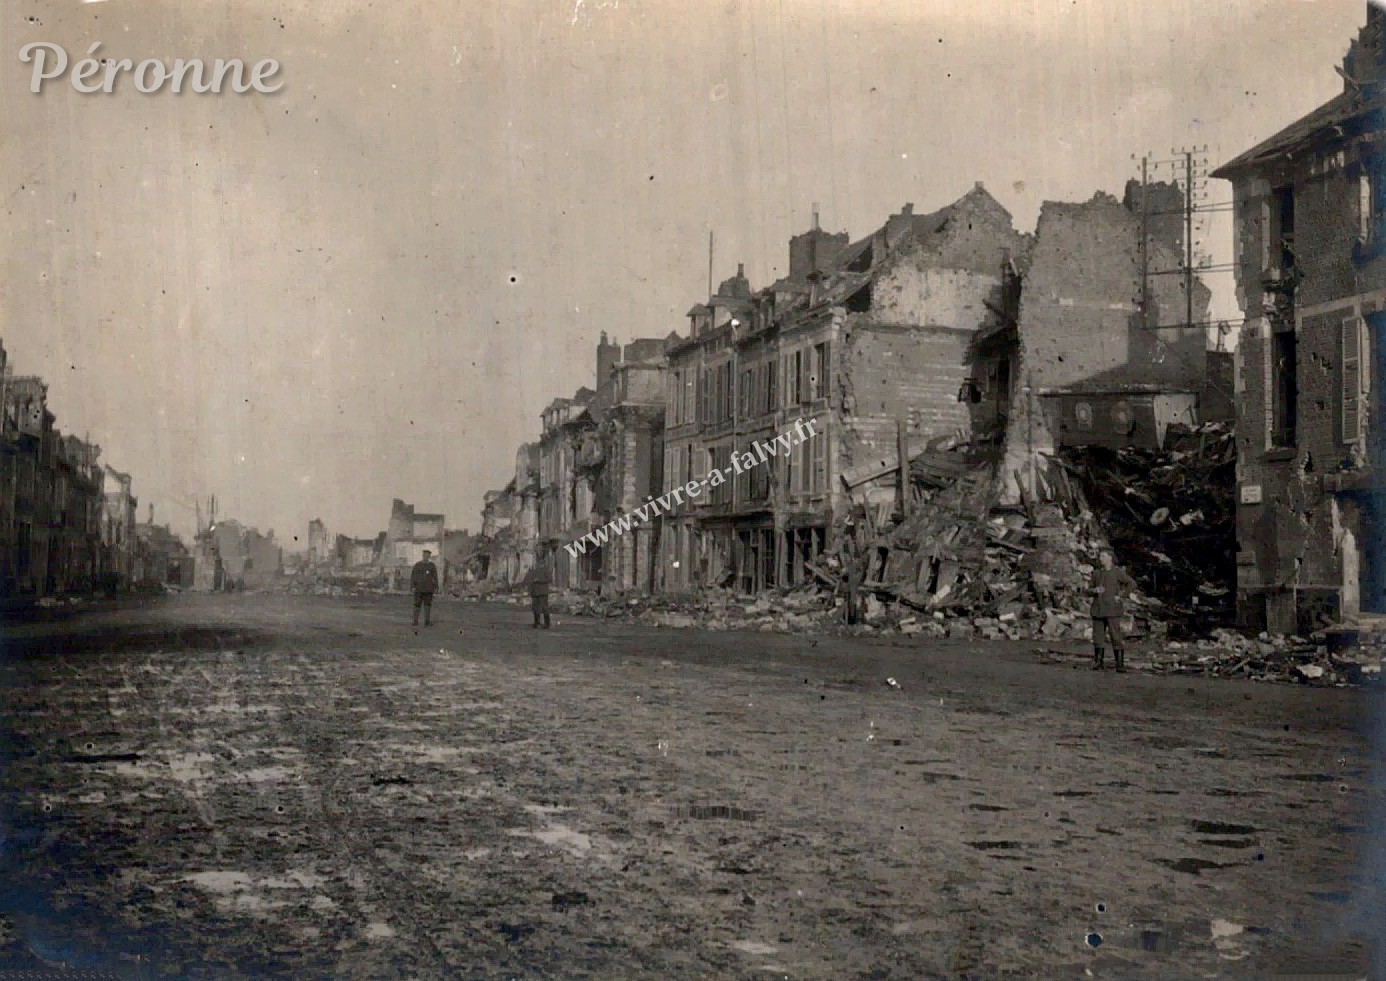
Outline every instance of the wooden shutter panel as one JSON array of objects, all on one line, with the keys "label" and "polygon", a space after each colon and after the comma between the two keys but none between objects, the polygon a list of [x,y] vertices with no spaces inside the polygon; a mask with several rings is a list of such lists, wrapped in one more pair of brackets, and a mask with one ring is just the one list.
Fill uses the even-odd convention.
[{"label": "wooden shutter panel", "polygon": [[1342,443],[1352,444],[1358,441],[1361,435],[1360,417],[1362,386],[1361,343],[1361,322],[1359,318],[1353,317],[1342,321],[1341,364],[1341,395],[1342,417],[1341,421]]}]

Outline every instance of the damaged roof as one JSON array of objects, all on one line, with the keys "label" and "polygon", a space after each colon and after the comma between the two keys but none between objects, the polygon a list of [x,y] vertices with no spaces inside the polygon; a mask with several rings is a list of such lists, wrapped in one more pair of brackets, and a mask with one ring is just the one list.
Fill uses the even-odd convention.
[{"label": "damaged roof", "polygon": [[1251,172],[1293,156],[1297,152],[1322,139],[1342,138],[1359,132],[1365,124],[1379,128],[1384,103],[1379,91],[1368,96],[1364,91],[1345,91],[1212,172],[1213,177],[1229,178]]}]

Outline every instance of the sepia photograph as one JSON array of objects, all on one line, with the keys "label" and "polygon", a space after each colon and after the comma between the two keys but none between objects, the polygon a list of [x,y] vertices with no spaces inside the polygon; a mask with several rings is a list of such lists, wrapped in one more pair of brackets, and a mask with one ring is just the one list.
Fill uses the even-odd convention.
[{"label": "sepia photograph", "polygon": [[1386,4],[1359,0],[2,0],[0,21],[0,981],[701,979],[879,981],[1096,978],[1386,981]]}]

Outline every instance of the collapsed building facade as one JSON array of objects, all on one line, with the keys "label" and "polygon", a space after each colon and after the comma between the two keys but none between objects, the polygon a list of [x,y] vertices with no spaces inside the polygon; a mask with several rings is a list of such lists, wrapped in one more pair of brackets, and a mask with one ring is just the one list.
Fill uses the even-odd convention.
[{"label": "collapsed building facade", "polygon": [[504,488],[487,492],[484,498],[481,527],[470,563],[472,576],[478,581],[500,585],[517,583],[532,566],[539,528],[540,456],[538,443],[521,444],[515,455],[515,476]]},{"label": "collapsed building facade", "polygon": [[1043,499],[1048,494],[1051,462],[1062,446],[1161,447],[1170,424],[1196,425],[1208,412],[1207,326],[1210,291],[1199,279],[1152,274],[1178,268],[1185,256],[1182,191],[1170,185],[1129,183],[1123,201],[1101,192],[1085,203],[1045,202],[1037,224],[1035,244],[1024,272],[1016,320],[1002,329],[1007,334],[1013,326],[1013,365],[1002,471],[1005,499],[1015,503],[1024,494]]},{"label": "collapsed building facade", "polygon": [[1386,166],[1380,137],[1386,125],[1386,11],[1369,3],[1366,23],[1339,68],[1345,82],[1341,94],[1214,172],[1233,184],[1237,294],[1246,318],[1237,349],[1238,441],[1237,506],[1239,615],[1244,627],[1287,633],[1307,632],[1329,619],[1386,613],[1386,403],[1379,388],[1386,369]]},{"label": "collapsed building facade", "polygon": [[[790,240],[788,275],[758,291],[739,270],[688,312],[689,334],[620,347],[601,337],[596,387],[549,403],[535,457],[517,462],[516,480],[486,497],[481,559],[492,582],[516,583],[538,542],[568,544],[658,496],[660,516],[573,554],[558,550],[554,583],[561,588],[678,593],[716,585],[747,593],[834,581],[843,543],[850,538],[880,550],[871,573],[883,597],[926,588],[936,600],[970,575],[948,549],[970,535],[969,556],[981,557],[986,535],[968,521],[997,521],[1007,549],[1034,538],[1053,543],[1065,510],[1091,518],[1070,476],[1087,470],[1083,453],[1163,452],[1175,431],[1181,441],[1211,419],[1229,420],[1232,402],[1225,358],[1210,365],[1207,341],[1208,291],[1191,271],[1181,278],[1151,275],[1151,269],[1180,268],[1184,255],[1183,192],[1173,185],[1131,183],[1122,200],[1102,193],[1085,203],[1047,203],[1034,236],[1016,231],[1010,214],[980,185],[941,210],[917,215],[909,204],[860,241],[813,226]],[[1179,534],[1207,540],[1232,556],[1230,521],[1200,521],[1191,507]],[[1191,463],[1221,477],[1222,442],[1205,434]],[[754,452],[797,426],[815,435],[769,455]],[[536,488],[533,532],[515,533],[527,487]],[[671,493],[716,472],[726,473],[694,498]],[[1018,590],[996,586],[987,602],[1018,604]],[[1129,462],[1094,459],[1104,475],[1129,472]],[[930,497],[949,503],[939,521],[923,512]],[[1046,528],[1030,529],[1045,501],[1061,504],[1045,513]],[[1082,540],[1090,552],[1104,538],[1096,531]],[[1057,565],[1077,577],[1079,560]],[[902,593],[884,580],[910,579]],[[1214,595],[1232,591],[1200,580]],[[948,539],[924,548],[920,536]]]},{"label": "collapsed building facade", "polygon": [[816,227],[791,240],[789,275],[753,295],[742,273],[724,283],[712,299],[690,310],[690,336],[670,350],[665,492],[718,469],[801,421],[816,434],[764,466],[749,468],[700,499],[683,505],[666,521],[662,586],[672,591],[723,584],[751,592],[802,582],[855,508],[893,500],[898,454],[940,441],[966,441],[983,412],[959,401],[959,391],[979,376],[988,388],[984,404],[996,409],[998,380],[1007,376],[1003,357],[979,369],[973,343],[980,331],[1000,325],[1012,258],[1028,250],[1028,238],[1015,230],[1009,214],[981,185],[941,211],[917,216],[909,204],[871,235],[854,243]]},{"label": "collapsed building facade", "polygon": [[[422,559],[424,550],[431,552],[436,562],[441,563],[445,531],[443,514],[417,512],[414,506],[399,499],[394,499],[380,557],[380,561],[393,589],[402,590],[408,587],[410,572],[414,564]],[[439,586],[445,583],[445,569],[439,564]]]}]

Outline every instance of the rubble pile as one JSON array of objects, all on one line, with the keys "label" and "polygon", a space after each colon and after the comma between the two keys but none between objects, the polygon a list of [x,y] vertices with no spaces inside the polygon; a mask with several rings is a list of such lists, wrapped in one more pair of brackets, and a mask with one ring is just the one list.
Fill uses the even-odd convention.
[{"label": "rubble pile", "polygon": [[1100,447],[1064,448],[1055,461],[1095,515],[1119,563],[1134,577],[1143,593],[1160,601],[1164,618],[1188,636],[1205,636],[1218,625],[1235,621],[1235,440],[1228,426],[1212,422],[1196,428],[1169,426],[1163,451],[1126,448],[1114,452]]},{"label": "rubble pile", "polygon": [[[1082,522],[1068,522],[1061,507],[1029,503],[1007,508],[998,502],[997,466],[994,453],[957,449],[925,453],[911,461],[912,512],[883,533],[867,517],[865,592],[906,609],[900,623],[911,620],[912,632],[955,637],[981,636],[987,639],[1084,636],[1089,632],[1087,582],[1102,544]],[[868,601],[868,622],[876,619]],[[926,614],[924,622],[907,611]]]},{"label": "rubble pile", "polygon": [[814,587],[806,587],[753,597],[745,596],[729,589],[709,588],[694,596],[663,595],[628,597],[575,593],[556,595],[551,602],[553,610],[573,615],[603,618],[620,618],[659,627],[718,630],[749,629],[786,632],[821,628],[841,617]]},{"label": "rubble pile", "polygon": [[340,597],[378,595],[388,592],[388,581],[383,575],[363,576],[321,574],[301,575],[281,579],[276,585],[276,591],[291,595],[306,595]]},{"label": "rubble pile", "polygon": [[1386,645],[1369,643],[1333,653],[1321,635],[1313,638],[1274,636],[1263,633],[1256,638],[1249,638],[1221,628],[1210,637],[1191,643],[1171,642],[1152,656],[1151,671],[1162,674],[1192,674],[1219,677],[1239,677],[1257,681],[1288,681],[1316,685],[1364,685],[1380,683],[1382,661]]}]

